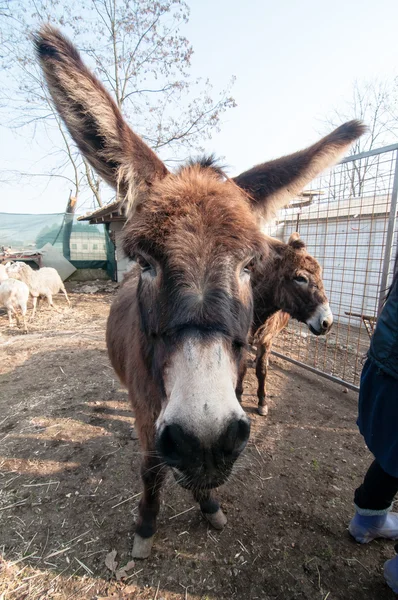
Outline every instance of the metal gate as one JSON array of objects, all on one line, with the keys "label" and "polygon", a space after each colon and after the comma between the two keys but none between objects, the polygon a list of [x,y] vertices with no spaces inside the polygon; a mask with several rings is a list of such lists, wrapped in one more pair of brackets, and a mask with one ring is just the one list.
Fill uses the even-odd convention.
[{"label": "metal gate", "polygon": [[334,317],[334,326],[328,336],[314,337],[304,325],[291,320],[288,327],[275,340],[273,353],[278,356],[357,391],[362,365],[393,272],[397,241],[398,151],[397,144],[346,158],[327,174],[318,178],[298,201],[278,214],[278,222],[266,231],[286,242],[292,232],[298,231],[307,245],[308,251],[315,256],[323,267],[323,279]]}]

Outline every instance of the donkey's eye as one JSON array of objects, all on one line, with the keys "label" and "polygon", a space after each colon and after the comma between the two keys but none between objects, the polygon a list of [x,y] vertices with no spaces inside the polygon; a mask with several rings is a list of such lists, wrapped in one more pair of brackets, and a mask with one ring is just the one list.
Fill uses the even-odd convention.
[{"label": "donkey's eye", "polygon": [[308,278],[302,275],[301,275],[293,278],[295,282],[303,284],[308,284]]},{"label": "donkey's eye", "polygon": [[243,273],[251,275],[250,274],[253,272],[254,268],[254,259],[251,259],[250,261],[245,264],[242,270]]},{"label": "donkey's eye", "polygon": [[146,259],[141,255],[136,255],[135,257],[135,261],[137,262],[141,269],[143,273],[152,271],[155,272],[155,269],[153,265]]}]

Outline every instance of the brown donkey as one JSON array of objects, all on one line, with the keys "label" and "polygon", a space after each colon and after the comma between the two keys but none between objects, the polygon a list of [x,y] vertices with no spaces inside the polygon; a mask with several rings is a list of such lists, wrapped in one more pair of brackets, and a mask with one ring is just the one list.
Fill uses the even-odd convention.
[{"label": "brown donkey", "polygon": [[308,181],[337,160],[363,131],[363,126],[355,121],[342,126],[308,149],[278,160],[261,165],[231,180],[209,161],[190,163],[172,175],[161,161],[127,125],[118,108],[104,88],[85,66],[74,46],[56,30],[47,25],[35,38],[37,52],[55,105],[82,153],[105,180],[115,187],[126,203],[129,218],[125,228],[124,251],[136,264],[126,280],[112,306],[107,329],[107,341],[110,359],[121,381],[128,389],[143,453],[142,477],[144,486],[134,540],[133,555],[144,558],[150,554],[159,506],[159,493],[166,466],[170,467],[179,484],[192,491],[202,511],[214,527],[222,527],[226,520],[217,502],[211,497],[211,489],[227,481],[233,465],[249,438],[250,424],[235,395],[239,364],[252,321],[252,295],[249,265],[254,261],[267,260],[268,245],[258,226],[258,217],[270,217],[273,211],[287,204]]},{"label": "brown donkey", "polygon": [[[266,237],[270,251],[268,260],[258,264],[253,271],[252,278],[253,300],[254,304],[252,332],[257,349],[256,356],[256,374],[258,382],[258,413],[263,416],[268,413],[265,386],[269,356],[273,339],[287,324],[290,317],[307,324],[311,332],[316,335],[326,334],[332,326],[333,318],[325,291],[322,279],[322,270],[317,260],[308,253],[304,242],[298,233],[293,233],[286,244],[274,238]],[[243,392],[243,381],[246,371],[246,361],[242,361],[236,391],[239,401]]]}]

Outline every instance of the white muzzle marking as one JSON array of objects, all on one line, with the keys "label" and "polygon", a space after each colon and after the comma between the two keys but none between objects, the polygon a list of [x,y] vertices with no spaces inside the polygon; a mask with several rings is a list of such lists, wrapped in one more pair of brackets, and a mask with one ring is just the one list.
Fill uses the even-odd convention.
[{"label": "white muzzle marking", "polygon": [[318,334],[326,333],[329,330],[333,323],[333,316],[328,301],[325,304],[319,305],[311,317],[307,320],[307,324],[309,328]]},{"label": "white muzzle marking", "polygon": [[156,425],[158,430],[173,423],[181,425],[185,430],[197,436],[203,444],[211,444],[224,430],[227,424],[233,419],[247,418],[235,395],[235,389],[237,378],[237,369],[220,339],[208,340],[187,339],[175,353],[165,374],[165,387],[168,400],[167,404],[160,414]]}]

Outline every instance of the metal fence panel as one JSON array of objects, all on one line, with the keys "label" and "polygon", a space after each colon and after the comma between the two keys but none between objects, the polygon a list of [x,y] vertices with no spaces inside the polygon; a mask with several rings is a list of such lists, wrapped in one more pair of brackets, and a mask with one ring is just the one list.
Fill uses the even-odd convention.
[{"label": "metal fence panel", "polygon": [[334,316],[334,327],[327,337],[314,337],[308,330],[306,326],[291,320],[288,327],[279,335],[274,345],[275,354],[354,389],[358,388],[363,359],[369,347],[370,338],[392,276],[397,242],[398,150],[398,144],[347,158],[328,173],[314,181],[309,189],[309,200],[302,198],[294,205],[280,212],[277,223],[266,228],[265,232],[286,242],[292,232],[298,231],[306,243],[309,252],[315,256],[323,267],[323,279]]}]

